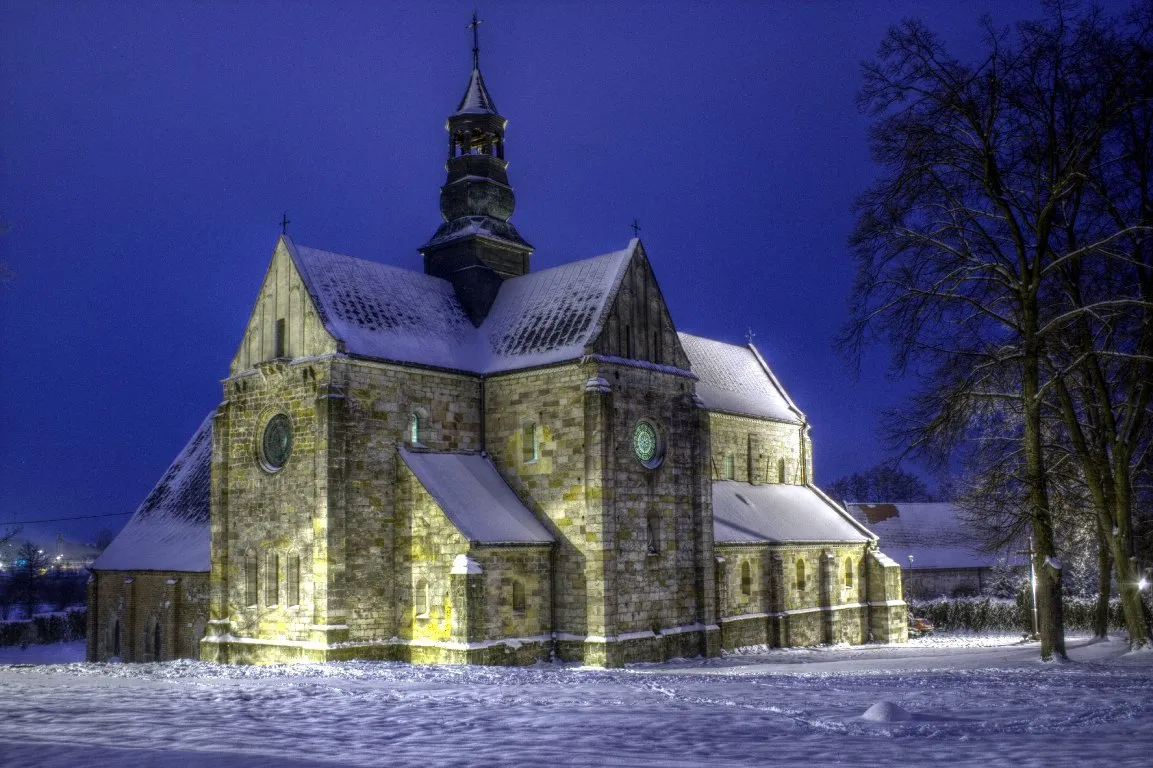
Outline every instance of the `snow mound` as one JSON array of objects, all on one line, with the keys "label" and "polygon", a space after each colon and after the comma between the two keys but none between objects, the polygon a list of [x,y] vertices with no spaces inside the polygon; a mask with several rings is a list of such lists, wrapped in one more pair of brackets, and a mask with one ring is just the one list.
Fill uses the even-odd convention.
[{"label": "snow mound", "polygon": [[872,722],[884,723],[901,722],[913,720],[914,715],[896,704],[888,701],[879,701],[871,706],[861,717],[861,719]]}]

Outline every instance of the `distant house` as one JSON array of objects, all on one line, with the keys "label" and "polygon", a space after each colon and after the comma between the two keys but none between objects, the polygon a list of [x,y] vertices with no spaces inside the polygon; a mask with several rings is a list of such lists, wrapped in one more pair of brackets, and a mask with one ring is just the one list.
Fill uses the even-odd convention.
[{"label": "distant house", "polygon": [[846,508],[857,521],[866,526],[884,541],[886,553],[903,567],[904,597],[916,599],[981,593],[994,577],[993,568],[1000,562],[1016,567],[1027,567],[1027,559],[1016,552],[1024,547],[1014,547],[998,552],[985,549],[981,535],[964,517],[960,509],[949,503],[847,503]]},{"label": "distant house", "polygon": [[82,541],[46,526],[23,526],[13,538],[0,545],[0,571],[8,570],[18,566],[18,551],[24,546],[29,543],[37,547],[43,554],[45,562],[50,569],[68,571],[80,571],[88,568],[100,554],[101,550],[92,543]]}]

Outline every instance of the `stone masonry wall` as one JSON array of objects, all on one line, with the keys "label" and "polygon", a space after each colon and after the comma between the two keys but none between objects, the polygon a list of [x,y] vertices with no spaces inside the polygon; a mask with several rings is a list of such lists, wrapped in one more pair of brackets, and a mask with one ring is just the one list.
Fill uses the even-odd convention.
[{"label": "stone masonry wall", "polygon": [[[415,412],[420,420],[418,446],[434,451],[480,451],[480,383],[474,376],[359,361],[339,362],[346,384],[343,416],[340,431],[344,485],[346,618],[350,641],[396,636],[412,626],[402,609],[412,585],[405,565],[410,552],[411,522],[399,516],[394,496],[400,462],[396,445],[411,445],[410,418]],[[454,555],[467,550],[455,544]]]},{"label": "stone masonry wall", "polygon": [[469,543],[452,524],[408,468],[401,461],[398,478],[395,553],[395,566],[388,580],[395,583],[393,597],[398,612],[398,625],[392,634],[406,640],[448,642],[453,640],[454,611],[465,607],[453,604],[450,572],[455,556],[469,551]]},{"label": "stone masonry wall", "polygon": [[763,483],[781,482],[781,460],[784,460],[784,482],[790,484],[803,484],[811,481],[812,468],[807,452],[808,441],[804,434],[806,429],[803,425],[739,416],[716,412],[709,412],[712,449],[712,478],[717,479],[734,479],[742,482]]},{"label": "stone masonry wall", "polygon": [[[869,639],[865,621],[866,583],[865,545],[806,545],[800,546],[721,544],[716,547],[718,558],[718,587],[723,646],[727,649],[754,644],[787,645],[809,645],[833,642],[862,643]],[[797,578],[802,562],[804,579]],[[850,563],[852,567],[851,575],[845,569]]]},{"label": "stone masonry wall", "polygon": [[[226,381],[226,399],[217,418],[220,460],[214,470],[213,561],[231,634],[253,638],[332,642],[371,640],[390,637],[413,626],[404,606],[411,594],[410,571],[399,565],[408,559],[409,537],[396,513],[397,444],[411,442],[410,415],[418,414],[418,446],[440,451],[478,449],[479,387],[476,377],[340,358],[316,361],[262,363],[256,371]],[[265,424],[277,412],[287,413],[293,425],[292,454],[283,468],[273,472],[263,467],[257,446]],[[299,603],[287,597],[287,570],[292,559],[301,558]],[[254,556],[258,570],[255,600],[251,602],[245,575]]]},{"label": "stone masonry wall", "polygon": [[[340,387],[332,387],[330,363],[320,362],[297,365],[270,361],[253,372],[225,381],[225,397],[214,422],[212,553],[213,620],[228,622],[226,631],[239,636],[308,640],[315,624],[327,624],[328,550],[325,523],[325,499],[319,491],[325,486],[328,437],[324,429],[330,398],[341,398]],[[292,451],[285,465],[275,472],[265,468],[258,447],[265,425],[277,412],[288,415],[292,428]],[[299,600],[287,595],[287,570],[299,558]]]},{"label": "stone masonry wall", "polygon": [[208,616],[208,574],[199,572],[128,571],[94,571],[90,580],[88,605],[90,630],[87,641],[87,661],[102,662],[115,658],[128,662],[147,662],[186,658],[197,659]]},{"label": "stone masonry wall", "polygon": [[[609,463],[613,488],[612,505],[615,546],[610,550],[617,598],[613,627],[616,634],[711,623],[705,609],[706,597],[697,575],[712,562],[711,517],[694,481],[700,449],[699,410],[693,403],[693,379],[653,369],[623,365],[601,365],[600,374],[611,386],[612,421]],[[634,431],[642,419],[656,426],[665,456],[659,466],[648,468],[637,459],[634,449]],[[650,525],[655,525],[656,541],[650,543]],[[702,530],[706,513],[709,517],[707,531]]]},{"label": "stone masonry wall", "polygon": [[590,617],[589,579],[596,582],[603,571],[600,523],[586,519],[586,506],[599,503],[604,489],[586,484],[585,383],[596,370],[576,364],[489,377],[484,384],[486,448],[498,469],[522,499],[556,536],[555,571],[556,606],[555,627],[559,632],[581,636],[603,630],[603,615],[594,608]]}]

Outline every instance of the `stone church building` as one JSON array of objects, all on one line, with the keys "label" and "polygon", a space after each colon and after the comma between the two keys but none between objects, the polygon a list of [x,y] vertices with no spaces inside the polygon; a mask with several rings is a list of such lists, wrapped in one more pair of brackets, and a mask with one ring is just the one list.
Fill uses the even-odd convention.
[{"label": "stone church building", "polygon": [[114,542],[94,565],[89,590],[89,659],[145,661],[187,657],[226,662],[277,662],[358,658],[520,664],[553,658],[602,665],[718,653],[722,647],[904,641],[906,618],[898,566],[878,550],[876,537],[814,486],[809,425],[757,350],[677,332],[641,241],[600,256],[542,270],[529,270],[533,248],[510,222],[515,200],[505,169],[505,122],[484,85],[475,52],[466,94],[448,120],[447,180],[441,190],[442,224],[422,248],[423,273],[311,248],[281,236],[223,387],[223,398]]}]

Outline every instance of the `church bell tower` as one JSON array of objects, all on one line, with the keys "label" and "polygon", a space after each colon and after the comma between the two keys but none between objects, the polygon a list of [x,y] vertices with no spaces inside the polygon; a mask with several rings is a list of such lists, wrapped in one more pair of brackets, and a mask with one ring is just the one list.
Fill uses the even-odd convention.
[{"label": "church bell tower", "polygon": [[506,120],[499,113],[479,70],[478,20],[474,12],[470,27],[473,33],[473,66],[466,91],[456,110],[446,121],[449,137],[446,181],[440,192],[440,209],[444,221],[429,241],[420,248],[426,273],[449,280],[470,320],[478,326],[482,323],[504,279],[527,274],[532,249],[509,221],[515,206],[514,192],[508,182],[504,152]]}]

